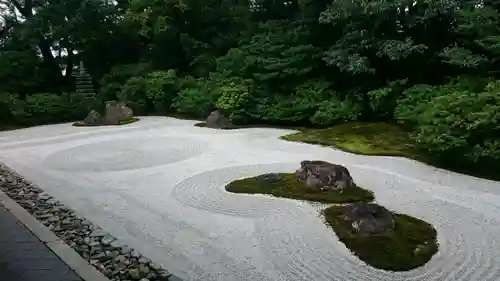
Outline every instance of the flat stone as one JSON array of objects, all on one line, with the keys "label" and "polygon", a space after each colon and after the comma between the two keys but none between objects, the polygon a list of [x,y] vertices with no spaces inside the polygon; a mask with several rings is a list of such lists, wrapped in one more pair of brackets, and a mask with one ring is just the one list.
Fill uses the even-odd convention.
[{"label": "flat stone", "polygon": [[143,264],[147,264],[151,261],[149,259],[143,256],[141,256],[138,261],[138,262]]},{"label": "flat stone", "polygon": [[139,267],[139,270],[141,274],[141,276],[146,276],[150,271],[149,267],[145,265],[141,264]]},{"label": "flat stone", "polygon": [[117,240],[116,238],[108,234],[109,235],[104,236],[101,240],[101,243],[105,245],[110,245],[113,241]]},{"label": "flat stone", "polygon": [[138,269],[133,268],[128,271],[129,276],[135,280],[139,280],[141,277],[141,275]]},{"label": "flat stone", "polygon": [[97,229],[93,231],[90,236],[93,237],[102,237],[108,235],[108,233],[101,229]]}]

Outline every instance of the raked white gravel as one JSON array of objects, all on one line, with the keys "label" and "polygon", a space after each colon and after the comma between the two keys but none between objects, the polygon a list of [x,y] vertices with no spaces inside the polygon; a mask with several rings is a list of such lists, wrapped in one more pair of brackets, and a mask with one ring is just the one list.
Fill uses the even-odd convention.
[{"label": "raked white gravel", "polygon": [[[370,157],[351,154],[329,148],[283,141],[277,138],[294,131],[262,128],[221,131],[192,126],[197,122],[160,117],[143,117],[139,122],[120,127],[73,127],[69,124],[43,126],[0,133],[0,160],[79,213],[138,250],[173,273],[188,280],[205,281],[265,281],[495,281],[500,280],[500,183],[444,171],[408,159],[393,157]],[[376,201],[394,211],[411,215],[432,223],[437,228],[440,250],[425,266],[407,272],[390,272],[374,269],[353,256],[324,223],[318,213],[319,208],[308,203],[259,195],[238,195],[225,192],[224,185],[235,179],[267,172],[293,172],[304,159],[320,159],[348,166],[357,184],[375,191]]]}]

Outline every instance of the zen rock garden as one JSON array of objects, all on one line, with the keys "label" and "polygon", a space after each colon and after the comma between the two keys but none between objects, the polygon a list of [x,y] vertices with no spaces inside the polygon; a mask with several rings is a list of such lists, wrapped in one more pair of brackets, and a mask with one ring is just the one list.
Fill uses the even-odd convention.
[{"label": "zen rock garden", "polygon": [[140,119],[134,118],[133,110],[125,105],[126,104],[122,102],[112,101],[106,101],[105,104],[105,111],[103,115],[96,110],[92,109],[84,120],[80,122],[76,122],[73,126],[91,126],[120,125],[124,125],[132,123],[137,121]]},{"label": "zen rock garden", "polygon": [[294,173],[271,173],[233,181],[226,186],[227,191],[236,193],[265,194],[294,199],[325,203],[330,203],[323,213],[327,224],[334,230],[340,241],[344,243],[355,255],[368,264],[376,268],[393,271],[405,271],[419,267],[426,263],[437,251],[438,247],[435,229],[425,221],[405,215],[392,212],[384,207],[372,202],[374,200],[373,193],[356,185],[347,168],[343,166],[323,161],[302,161],[298,170]]}]

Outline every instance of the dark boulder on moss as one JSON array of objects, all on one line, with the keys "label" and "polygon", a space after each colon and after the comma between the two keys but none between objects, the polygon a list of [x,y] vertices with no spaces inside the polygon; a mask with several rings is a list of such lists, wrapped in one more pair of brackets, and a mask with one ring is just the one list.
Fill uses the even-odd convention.
[{"label": "dark boulder on moss", "polygon": [[338,190],[343,191],[344,189],[356,187],[356,186],[347,168],[343,166],[323,161],[317,161],[319,160],[311,161],[307,160],[301,162],[301,168],[295,172],[297,180],[304,183],[310,188],[323,191],[332,190]]},{"label": "dark boulder on moss", "polygon": [[206,127],[210,128],[219,129],[232,129],[236,127],[232,124],[232,123],[229,118],[228,118],[219,110],[215,110],[210,113],[206,120]]},{"label": "dark boulder on moss", "polygon": [[341,211],[343,220],[349,224],[353,230],[362,234],[390,234],[394,231],[395,223],[392,213],[384,207],[373,203],[358,202],[356,203],[352,203],[342,206]]}]

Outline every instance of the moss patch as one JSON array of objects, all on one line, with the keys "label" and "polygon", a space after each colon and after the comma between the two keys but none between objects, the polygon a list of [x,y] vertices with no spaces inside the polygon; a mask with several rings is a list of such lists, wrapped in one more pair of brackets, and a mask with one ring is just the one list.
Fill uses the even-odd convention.
[{"label": "moss patch", "polygon": [[132,119],[125,120],[121,120],[119,123],[119,125],[115,125],[99,124],[87,124],[82,121],[77,122],[73,123],[73,126],[80,127],[87,127],[106,126],[118,126],[125,125],[129,124],[134,123],[140,120],[139,118],[130,118]]},{"label": "moss patch", "polygon": [[336,203],[359,202],[359,201],[368,202],[374,199],[372,192],[359,187],[344,190],[341,194],[339,191],[315,191],[308,188],[305,184],[301,183],[296,180],[295,174],[291,173],[281,173],[281,180],[274,182],[264,181],[257,177],[246,178],[234,181],[230,183],[225,187],[227,191],[235,193],[262,194],[268,194],[280,197],[293,199],[313,201],[325,203]]},{"label": "moss patch", "polygon": [[332,206],[324,211],[325,217],[327,222],[333,229],[339,238],[355,255],[368,264],[376,268],[394,271],[405,271],[413,269],[423,265],[431,259],[438,249],[436,230],[429,224],[421,220],[406,215],[398,214],[394,214],[395,224],[395,232],[389,236],[385,235],[372,235],[366,236],[352,231],[349,225],[340,217],[342,206]]},{"label": "moss patch", "polygon": [[281,137],[283,140],[296,141],[313,144],[332,146],[349,152],[366,155],[377,155],[394,156],[415,157],[417,154],[412,142],[406,133],[397,126],[384,123],[347,123],[324,129],[307,129],[297,133]]}]

